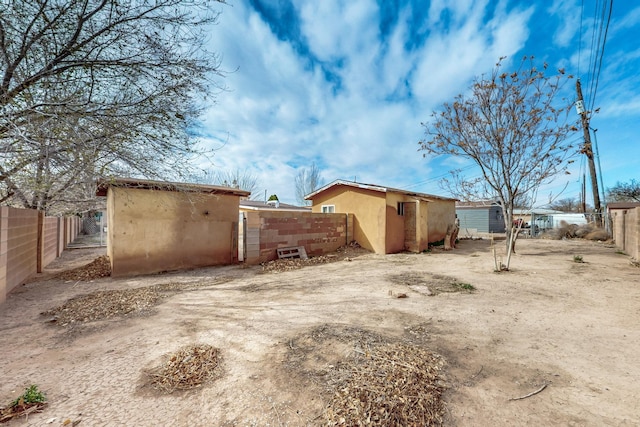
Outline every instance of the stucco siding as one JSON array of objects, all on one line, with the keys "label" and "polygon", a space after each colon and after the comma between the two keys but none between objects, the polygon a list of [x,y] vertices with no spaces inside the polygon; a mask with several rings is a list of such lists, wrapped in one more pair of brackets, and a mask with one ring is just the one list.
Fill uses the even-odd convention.
[{"label": "stucco siding", "polygon": [[616,246],[636,260],[640,260],[640,207],[624,209],[611,209],[612,229],[612,233]]},{"label": "stucco siding", "polygon": [[414,232],[414,236],[411,240],[415,241],[415,216],[408,212],[409,218],[404,215],[398,215],[398,203],[403,203],[415,206],[415,200],[400,194],[386,192],[386,232],[385,253],[396,253],[406,249],[405,221],[413,217],[414,222],[413,227],[409,226],[409,228],[413,228]]},{"label": "stucco siding", "polygon": [[445,238],[448,226],[455,223],[455,201],[451,200],[439,200],[427,203],[428,217],[428,242],[431,243],[437,242]]},{"label": "stucco siding", "polygon": [[153,273],[163,271],[233,263],[236,258],[234,239],[238,218],[238,195],[211,194],[110,187],[108,197],[109,224],[108,233],[108,251],[112,266],[112,276]]},{"label": "stucco siding", "polygon": [[322,212],[322,205],[335,205],[335,213],[354,213],[354,238],[362,247],[377,253],[386,253],[386,202],[385,194],[365,189],[353,188],[331,188],[314,198],[312,210],[316,214]]}]

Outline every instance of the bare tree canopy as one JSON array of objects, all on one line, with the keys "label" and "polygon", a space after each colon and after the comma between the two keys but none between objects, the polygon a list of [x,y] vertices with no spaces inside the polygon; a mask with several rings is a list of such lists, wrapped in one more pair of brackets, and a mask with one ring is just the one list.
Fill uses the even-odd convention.
[{"label": "bare tree canopy", "polygon": [[582,204],[579,198],[565,198],[554,201],[550,204],[549,203],[549,208],[555,210],[565,212],[583,212]]},{"label": "bare tree canopy", "polygon": [[253,172],[247,169],[240,170],[239,168],[234,170],[204,171],[201,175],[191,178],[196,182],[208,184],[219,185],[237,188],[254,193],[258,185],[258,176]]},{"label": "bare tree canopy", "polygon": [[297,202],[302,206],[311,204],[312,203],[304,198],[304,197],[318,189],[324,185],[324,181],[322,177],[319,169],[314,162],[310,167],[301,169],[295,177],[295,189]]},{"label": "bare tree canopy", "polygon": [[467,179],[457,174],[455,180],[458,198],[468,200],[474,197],[478,199],[494,198],[501,202],[506,229],[511,230],[513,222],[513,210],[516,201],[531,197],[541,185],[550,181],[557,175],[565,171],[569,160],[577,151],[567,141],[568,134],[577,130],[574,123],[568,123],[568,114],[573,103],[566,99],[559,99],[562,86],[572,76],[566,76],[562,69],[553,77],[545,77],[546,63],[540,71],[533,65],[533,57],[524,57],[517,71],[507,72],[502,70],[502,57],[489,75],[476,78],[471,87],[468,95],[458,95],[452,103],[445,103],[439,111],[433,113],[429,122],[423,124],[426,136],[419,146],[429,155],[451,155],[470,160],[480,169],[481,177],[474,179]]},{"label": "bare tree canopy", "polygon": [[223,1],[207,0],[158,0],[151,2],[139,0],[6,0],[0,11],[0,201],[45,210],[65,209],[68,204],[92,197],[91,183],[97,176],[126,175],[165,179],[178,176],[187,169],[188,160],[199,152],[187,130],[200,111],[196,100],[216,86],[209,79],[219,73],[219,58],[204,49],[206,25],[215,23],[219,13],[213,7]]},{"label": "bare tree canopy", "polygon": [[631,179],[630,182],[626,183],[617,182],[616,185],[608,189],[608,195],[607,200],[611,202],[624,202],[628,201],[633,202],[640,202],[640,182],[636,181],[635,179]]}]

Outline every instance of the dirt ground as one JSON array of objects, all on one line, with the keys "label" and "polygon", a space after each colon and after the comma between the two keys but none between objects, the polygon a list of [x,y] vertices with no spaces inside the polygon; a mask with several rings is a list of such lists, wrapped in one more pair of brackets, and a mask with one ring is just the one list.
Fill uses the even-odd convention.
[{"label": "dirt ground", "polygon": [[[488,240],[462,240],[456,250],[418,254],[366,255],[290,271],[262,273],[262,268],[231,266],[114,280],[106,277],[88,282],[56,279],[52,274],[88,263],[104,253],[104,249],[78,249],[65,252],[44,274],[15,289],[0,308],[0,406],[16,398],[29,384],[37,384],[46,394],[49,403],[42,412],[8,422],[8,426],[76,425],[87,426],[322,426],[331,382],[342,362],[376,341],[396,342],[433,351],[442,357],[446,426],[640,426],[640,270],[610,244],[585,241],[520,240],[509,272],[493,273],[494,263]],[[145,386],[143,372],[161,361],[162,356],[192,344],[206,344],[220,349],[221,369],[214,381],[196,389],[162,395]],[[102,320],[70,323],[64,326],[41,313],[62,305],[70,298],[103,290],[142,288],[160,284],[171,290],[155,306]],[[513,400],[543,388],[541,392],[519,400]]]}]

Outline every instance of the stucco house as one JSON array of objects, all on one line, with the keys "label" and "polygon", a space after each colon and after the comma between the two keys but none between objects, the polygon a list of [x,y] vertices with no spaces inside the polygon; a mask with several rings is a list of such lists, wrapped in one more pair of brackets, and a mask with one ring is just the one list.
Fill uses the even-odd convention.
[{"label": "stucco house", "polygon": [[239,201],[241,197],[248,197],[251,193],[239,189],[219,186],[166,182],[125,178],[102,181],[98,182],[97,196],[107,196],[108,229],[107,234],[107,252],[112,266],[112,276],[122,276],[234,263],[238,256],[238,233]]},{"label": "stucco house", "polygon": [[337,180],[307,195],[305,199],[312,201],[312,212],[317,213],[350,213],[354,215],[353,238],[363,247],[379,254],[395,253],[405,250],[417,252],[427,249],[429,244],[443,240],[446,235],[448,226],[455,223],[455,199],[382,186],[342,180]]}]

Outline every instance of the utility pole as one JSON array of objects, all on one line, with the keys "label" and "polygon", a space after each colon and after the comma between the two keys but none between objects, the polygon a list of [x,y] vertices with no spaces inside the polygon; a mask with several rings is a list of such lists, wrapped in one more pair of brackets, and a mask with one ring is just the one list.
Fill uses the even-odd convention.
[{"label": "utility pole", "polygon": [[602,214],[600,200],[597,177],[593,151],[590,134],[589,119],[589,112],[585,110],[580,80],[578,78],[576,82],[577,98],[576,107],[582,123],[584,136],[584,145],[581,151],[583,153],[587,156],[589,168],[594,203],[594,207],[596,212],[596,224],[602,227]]}]

